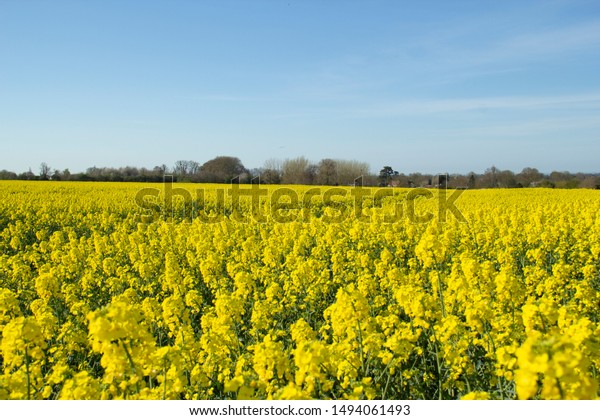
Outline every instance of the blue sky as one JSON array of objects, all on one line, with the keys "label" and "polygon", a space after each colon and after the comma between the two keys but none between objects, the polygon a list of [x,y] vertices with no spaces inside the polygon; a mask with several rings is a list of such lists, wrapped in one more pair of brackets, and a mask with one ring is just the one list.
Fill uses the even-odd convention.
[{"label": "blue sky", "polygon": [[367,161],[375,173],[385,164],[401,172],[481,172],[491,166],[518,171],[529,165],[547,173],[552,170],[600,172],[600,1],[272,1],[192,1],[0,0],[0,169],[22,172],[31,167],[36,173],[42,160],[54,168],[82,171],[91,166],[170,166],[179,158],[203,162],[219,155],[237,155],[248,168],[260,167],[266,159],[304,156],[315,161],[326,157]]}]

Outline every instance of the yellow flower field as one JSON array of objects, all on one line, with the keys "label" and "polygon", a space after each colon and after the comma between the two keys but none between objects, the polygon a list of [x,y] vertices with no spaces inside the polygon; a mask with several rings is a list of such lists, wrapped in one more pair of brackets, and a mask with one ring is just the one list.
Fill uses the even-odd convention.
[{"label": "yellow flower field", "polygon": [[[239,186],[171,185],[0,181],[0,399],[306,399],[470,399],[591,399],[599,397],[600,339],[600,190],[467,190],[453,200],[437,191],[362,189],[358,206],[356,188],[264,187]],[[242,195],[237,203],[232,188]]]}]

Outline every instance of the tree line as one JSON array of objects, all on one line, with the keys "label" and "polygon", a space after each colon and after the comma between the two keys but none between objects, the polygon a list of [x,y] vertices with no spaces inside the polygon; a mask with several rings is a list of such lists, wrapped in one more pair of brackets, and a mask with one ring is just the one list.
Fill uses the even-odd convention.
[{"label": "tree line", "polygon": [[259,168],[247,169],[238,157],[219,156],[202,164],[192,160],[178,160],[172,167],[162,164],[151,169],[129,166],[117,168],[101,167],[92,167],[81,173],[72,173],[67,169],[62,170],[52,169],[45,161],[40,165],[38,174],[30,170],[19,174],[4,170],[0,170],[0,180],[98,181],[111,182],[163,182],[165,175],[172,175],[174,182],[221,183],[230,183],[234,178],[242,183],[258,182],[269,184],[340,185],[355,185],[358,179],[365,186],[422,187],[442,187],[468,189],[483,188],[510,188],[533,187],[560,188],[589,188],[600,189],[600,174],[576,173],[554,171],[545,175],[535,168],[526,167],[519,174],[509,170],[502,170],[492,166],[483,173],[452,174],[402,173],[386,165],[378,173],[372,173],[368,164],[363,162],[328,158],[313,163],[303,156],[289,159],[269,159]]}]

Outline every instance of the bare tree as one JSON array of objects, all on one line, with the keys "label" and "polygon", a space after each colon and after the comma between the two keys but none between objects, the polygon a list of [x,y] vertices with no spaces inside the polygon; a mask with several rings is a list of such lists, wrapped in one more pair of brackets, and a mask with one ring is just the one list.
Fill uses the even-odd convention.
[{"label": "bare tree", "polygon": [[334,185],[338,184],[337,162],[332,159],[322,159],[319,163],[317,169],[317,183],[324,185]]},{"label": "bare tree", "polygon": [[282,161],[274,158],[270,158],[265,161],[260,171],[261,181],[268,184],[277,184],[281,183],[282,171]]},{"label": "bare tree", "polygon": [[187,176],[189,173],[190,168],[189,167],[189,161],[185,160],[179,160],[175,162],[174,169],[174,174],[180,176]]},{"label": "bare tree", "polygon": [[282,183],[287,184],[305,184],[310,183],[310,162],[304,157],[299,157],[292,159],[288,159],[283,162],[282,169]]},{"label": "bare tree", "polygon": [[583,188],[600,189],[600,176],[597,176],[589,175],[581,182],[580,186]]},{"label": "bare tree", "polygon": [[200,164],[196,161],[190,161],[192,160],[188,161],[188,168],[189,174],[193,176],[198,174],[200,171]]},{"label": "bare tree", "polygon": [[51,171],[51,170],[50,166],[45,162],[42,162],[40,165],[40,179],[44,180],[48,180],[49,179],[49,175]]},{"label": "bare tree", "polygon": [[520,172],[517,176],[518,181],[521,182],[522,186],[526,187],[533,186],[538,182],[542,180],[543,176],[536,168],[526,167]]},{"label": "bare tree", "polygon": [[200,165],[198,162],[191,160],[178,160],[175,164],[173,169],[176,176],[181,180],[189,181],[193,179],[198,177],[200,170]]},{"label": "bare tree", "polygon": [[337,174],[338,179],[337,182],[341,185],[353,185],[355,180],[360,177],[368,175],[370,169],[368,164],[364,162],[360,162],[355,160],[336,160],[336,164]]},{"label": "bare tree", "polygon": [[496,177],[497,181],[497,186],[503,188],[515,188],[517,185],[517,183],[515,175],[512,171],[508,170],[503,170],[498,172]]},{"label": "bare tree", "polygon": [[283,161],[280,159],[274,158],[270,158],[265,161],[263,165],[263,169],[267,169],[275,171],[281,173],[283,165]]},{"label": "bare tree", "polygon": [[486,170],[483,177],[483,181],[485,186],[491,188],[496,188],[498,185],[497,178],[498,170],[493,164],[490,168],[486,169]]},{"label": "bare tree", "polygon": [[162,164],[164,165],[159,166],[155,166],[152,171],[153,172],[157,175],[161,176],[165,175],[165,174],[167,171],[166,165]]}]

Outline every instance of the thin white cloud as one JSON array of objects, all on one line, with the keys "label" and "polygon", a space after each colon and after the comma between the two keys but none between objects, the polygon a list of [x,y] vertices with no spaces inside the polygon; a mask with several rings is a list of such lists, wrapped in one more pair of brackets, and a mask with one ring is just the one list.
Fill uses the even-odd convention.
[{"label": "thin white cloud", "polygon": [[[486,29],[482,24],[469,21],[457,23],[451,27],[405,40],[398,46],[385,46],[380,48],[376,56],[371,56],[371,62],[381,63],[402,73],[412,75],[413,80],[424,78],[426,84],[437,84],[506,72],[520,71],[526,68],[528,64],[550,60],[567,59],[573,54],[580,53],[600,52],[600,19],[574,24],[541,28],[521,28],[514,31],[498,30],[502,25],[492,26],[492,30],[496,29],[494,36],[486,36]],[[390,77],[389,83],[395,83],[396,79]],[[433,83],[428,83],[427,79],[435,79]]]},{"label": "thin white cloud", "polygon": [[589,22],[555,28],[547,30],[522,33],[504,38],[493,44],[484,45],[480,48],[475,50],[459,51],[452,60],[458,58],[462,65],[470,67],[485,67],[491,65],[496,66],[503,65],[514,66],[516,62],[520,65],[529,63],[561,58],[568,59],[569,55],[577,53],[596,51],[600,50],[600,21],[595,20]]},{"label": "thin white cloud", "polygon": [[561,111],[564,118],[571,118],[564,113],[580,112],[580,117],[587,117],[590,113],[598,112],[597,116],[593,114],[592,119],[600,121],[600,92],[585,94],[559,95],[549,96],[517,96],[462,98],[444,99],[422,99],[418,98],[395,101],[381,102],[356,106],[337,103],[306,107],[301,106],[282,112],[276,111],[265,113],[264,117],[270,120],[332,120],[388,118],[443,116],[451,117],[487,113],[498,111],[507,112],[515,112],[522,116],[536,114],[527,114],[537,111],[544,111],[548,112]]},{"label": "thin white cloud", "polygon": [[209,94],[205,95],[200,95],[195,98],[202,101],[217,102],[229,102],[233,103],[237,102],[241,103],[263,101],[267,98],[263,96],[251,96],[224,94]]},{"label": "thin white cloud", "polygon": [[352,114],[368,117],[377,117],[406,116],[423,114],[450,113],[476,111],[501,110],[514,110],[585,109],[600,109],[600,92],[591,94],[544,96],[518,96],[496,97],[464,98],[453,99],[411,100],[372,106],[354,110]]},{"label": "thin white cloud", "polygon": [[[575,116],[577,117],[554,118],[539,118],[529,119],[525,121],[518,121],[506,122],[502,124],[489,124],[473,127],[464,127],[459,129],[453,128],[444,128],[443,133],[446,138],[498,139],[505,141],[512,139],[519,142],[525,137],[531,142],[548,142],[547,138],[537,136],[544,134],[555,134],[561,132],[578,133],[579,137],[585,132],[587,138],[600,127],[600,117],[592,116]],[[564,139],[565,143],[569,139]]]},{"label": "thin white cloud", "polygon": [[497,50],[491,52],[501,56],[513,56],[518,55],[535,56],[571,52],[586,49],[594,49],[600,47],[600,21],[597,20],[580,24],[558,28],[542,32],[519,35],[507,40],[499,45]]}]

